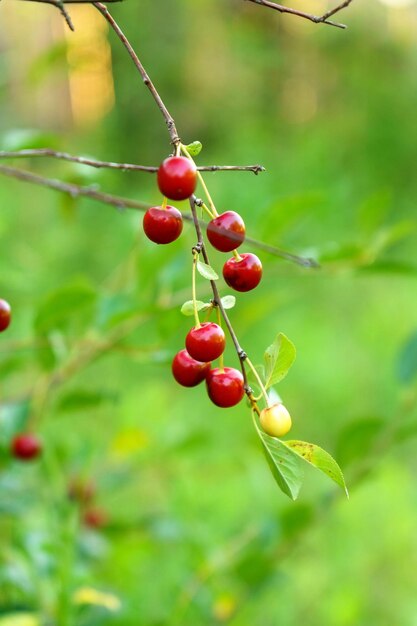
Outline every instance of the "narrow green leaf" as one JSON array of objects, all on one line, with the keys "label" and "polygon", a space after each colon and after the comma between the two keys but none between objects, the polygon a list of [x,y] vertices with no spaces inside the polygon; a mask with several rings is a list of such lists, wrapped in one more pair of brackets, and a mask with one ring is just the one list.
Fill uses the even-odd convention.
[{"label": "narrow green leaf", "polygon": [[283,444],[305,461],[320,470],[328,476],[343,489],[348,497],[349,497],[348,491],[343,474],[338,464],[328,452],[316,445],[306,442],[292,440],[294,441],[287,441]]},{"label": "narrow green leaf", "polygon": [[197,265],[197,269],[201,276],[208,280],[218,280],[219,277],[212,267],[198,260]]},{"label": "narrow green leaf", "polygon": [[[181,313],[186,316],[191,316],[194,314],[194,310],[193,301],[191,300],[184,303],[181,308]],[[197,310],[200,311],[208,310],[212,305],[211,303],[207,303],[200,301],[196,301]]]},{"label": "narrow green leaf", "polygon": [[281,491],[292,499],[296,500],[303,482],[304,472],[300,462],[299,455],[295,453],[282,442],[279,439],[271,437],[265,433],[259,428],[255,415],[253,417],[255,427],[261,443],[263,451],[273,476]]},{"label": "narrow green leaf", "polygon": [[235,306],[236,302],[236,300],[235,296],[229,295],[222,297],[221,300],[223,306],[225,310],[231,309]]},{"label": "narrow green leaf", "polygon": [[276,338],[273,344],[268,347],[264,355],[265,365],[265,375],[266,379],[265,384],[266,388],[276,384],[282,380],[286,376],[296,357],[296,349],[294,345],[283,333],[279,333]]},{"label": "narrow green leaf", "polygon": [[198,156],[202,149],[202,143],[199,141],[195,141],[185,146],[185,147],[189,154],[193,157]]}]

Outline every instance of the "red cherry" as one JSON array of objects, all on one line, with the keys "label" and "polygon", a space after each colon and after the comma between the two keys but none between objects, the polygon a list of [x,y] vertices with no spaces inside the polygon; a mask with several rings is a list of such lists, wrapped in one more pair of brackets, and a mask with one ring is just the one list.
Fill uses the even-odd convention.
[{"label": "red cherry", "polygon": [[212,402],[218,406],[224,408],[235,406],[241,401],[244,395],[244,380],[241,372],[233,368],[226,367],[223,369],[217,368],[213,369],[208,373],[206,381],[208,394]]},{"label": "red cherry", "polygon": [[158,169],[157,178],[159,188],[162,194],[172,200],[184,200],[188,198],[194,193],[197,182],[197,168],[193,161],[183,156],[170,157],[164,160]]},{"label": "red cherry", "polygon": [[245,225],[240,215],[233,211],[227,211],[210,221],[207,226],[207,236],[213,247],[222,252],[229,252],[239,247],[245,239]]},{"label": "red cherry", "polygon": [[30,434],[18,434],[13,440],[11,446],[11,452],[15,458],[24,461],[28,461],[34,459],[39,456],[42,450],[42,445],[40,441],[36,435]]},{"label": "red cherry", "polygon": [[225,348],[225,334],[221,327],[214,323],[207,322],[202,324],[199,328],[195,327],[190,330],[186,338],[186,348],[190,356],[200,362],[207,362],[212,361],[221,356]]},{"label": "red cherry", "polygon": [[143,220],[143,225],[144,231],[148,238],[155,243],[160,244],[167,244],[176,240],[181,234],[183,227],[182,216],[179,210],[169,205],[164,208],[159,206],[150,208],[145,214]]},{"label": "red cherry", "polygon": [[11,322],[11,308],[9,304],[4,300],[0,299],[0,332],[1,332],[7,329]]},{"label": "red cherry", "polygon": [[85,511],[82,517],[82,520],[85,526],[94,529],[100,529],[107,525],[108,521],[108,516],[106,512],[99,508],[90,508]]},{"label": "red cherry", "polygon": [[225,262],[223,269],[223,277],[228,285],[237,291],[242,292],[246,292],[255,288],[259,283],[262,277],[262,266],[261,262],[257,256],[251,253],[244,253],[246,254],[241,254],[239,259],[232,257]]},{"label": "red cherry", "polygon": [[187,350],[184,349],[177,353],[172,362],[172,372],[175,379],[179,384],[185,387],[193,387],[198,385],[206,378],[211,366],[211,362],[200,362],[194,359],[188,354]]}]

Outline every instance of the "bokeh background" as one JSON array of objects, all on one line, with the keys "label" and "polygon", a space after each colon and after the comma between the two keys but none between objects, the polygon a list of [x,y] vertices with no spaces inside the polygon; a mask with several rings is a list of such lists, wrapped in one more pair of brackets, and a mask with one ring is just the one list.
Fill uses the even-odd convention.
[{"label": "bokeh background", "polygon": [[[416,626],[417,505],[415,439],[417,428],[416,164],[417,2],[356,0],[337,18],[350,26],[344,31],[283,16],[240,0],[129,0],[111,9],[140,55],[175,118],[184,142],[202,141],[201,164],[263,164],[267,173],[214,173],[205,178],[219,209],[240,211],[253,238],[320,260],[321,270],[306,270],[260,251],[266,274],[258,290],[241,296],[230,316],[243,345],[257,363],[280,330],[290,337],[299,351],[296,363],[278,390],[294,418],[293,438],[316,442],[330,451],[342,465],[352,494],[349,501],[322,475],[311,469],[297,503],[290,502],[277,488],[265,462],[245,405],[224,412],[210,404],[203,389],[183,390],[171,380],[170,363],[191,323],[178,309],[190,296],[190,248],[194,241],[190,226],[176,243],[163,249],[144,239],[139,215],[0,177],[0,295],[13,305],[13,325],[0,339],[0,626],[189,625],[284,626]],[[122,47],[92,7],[70,7],[76,30],[72,35],[57,12],[43,4],[5,0],[0,5],[0,150],[49,147],[108,160],[156,165],[171,151],[163,120]],[[92,170],[75,164],[33,159],[8,164],[152,203],[161,201],[152,175]],[[45,450],[40,460],[27,465],[12,460],[9,450],[12,435],[26,427],[42,435]],[[95,487],[93,502],[77,503],[67,497],[68,485],[85,485]],[[330,3],[300,1],[292,5],[321,13]],[[236,366],[236,357],[229,348],[228,363]],[[198,293],[209,295],[203,279]],[[219,268],[223,257],[211,254]]]}]

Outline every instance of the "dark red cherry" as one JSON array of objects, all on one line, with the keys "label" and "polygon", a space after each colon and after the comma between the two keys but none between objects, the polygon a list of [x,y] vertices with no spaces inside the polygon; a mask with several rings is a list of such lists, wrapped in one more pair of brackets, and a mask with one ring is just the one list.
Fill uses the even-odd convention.
[{"label": "dark red cherry", "polygon": [[7,301],[0,299],[0,332],[1,332],[7,329],[11,322],[11,308]]},{"label": "dark red cherry", "polygon": [[160,190],[163,195],[172,200],[184,200],[188,198],[194,193],[197,182],[197,168],[193,161],[183,156],[175,156],[167,158],[163,161],[158,170],[157,177],[158,185]]},{"label": "dark red cherry", "polygon": [[197,327],[192,328],[187,335],[186,340],[186,348],[190,356],[200,362],[207,362],[212,361],[220,357],[225,348],[225,336],[224,332],[220,326],[214,323],[206,322]]},{"label": "dark red cherry", "polygon": [[239,247],[245,239],[245,225],[240,215],[233,211],[227,211],[210,221],[207,226],[207,236],[213,247],[222,252],[229,252]]},{"label": "dark red cherry", "polygon": [[40,454],[42,450],[42,445],[38,437],[33,434],[19,434],[12,440],[11,451],[13,456],[17,459],[24,461],[28,461],[37,458]]},{"label": "dark red cherry", "polygon": [[211,366],[211,362],[201,362],[194,359],[190,356],[187,350],[183,349],[175,355],[172,364],[172,372],[175,379],[179,384],[185,387],[193,387],[198,385],[206,378]]},{"label": "dark red cherry", "polygon": [[233,368],[226,367],[223,369],[217,368],[210,370],[206,378],[206,382],[208,394],[212,402],[218,406],[224,408],[235,406],[241,401],[244,395],[244,380],[241,372]]},{"label": "dark red cherry", "polygon": [[224,264],[223,271],[223,277],[228,285],[237,291],[242,292],[246,292],[255,288],[261,280],[262,276],[262,266],[261,262],[257,256],[251,253],[244,253],[246,254],[241,254],[239,259],[232,257]]},{"label": "dark red cherry", "polygon": [[144,231],[148,238],[155,243],[160,244],[167,244],[176,240],[181,234],[183,227],[182,216],[179,210],[169,205],[164,208],[160,206],[150,208],[145,214],[143,220],[143,225]]}]

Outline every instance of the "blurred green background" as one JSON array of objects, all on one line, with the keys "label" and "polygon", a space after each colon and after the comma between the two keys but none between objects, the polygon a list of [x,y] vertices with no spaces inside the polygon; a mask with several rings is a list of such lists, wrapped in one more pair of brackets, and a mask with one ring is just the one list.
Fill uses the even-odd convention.
[{"label": "blurred green background", "polygon": [[[350,26],[346,32],[281,15],[239,0],[130,0],[112,9],[165,99],[185,143],[200,139],[204,145],[199,164],[263,164],[268,171],[256,177],[248,173],[212,173],[205,177],[219,210],[238,210],[254,238],[320,260],[321,270],[306,270],[259,251],[266,273],[258,290],[241,296],[230,316],[243,346],[256,363],[280,330],[297,345],[298,359],[279,390],[294,419],[293,438],[312,441],[328,449],[340,462],[351,491],[350,501],[319,473],[309,470],[298,503],[292,503],[275,487],[244,405],[224,412],[210,404],[203,389],[182,390],[170,377],[170,363],[191,323],[178,309],[190,296],[192,229],[187,225],[180,240],[164,248],[152,245],[141,233],[141,216],[0,177],[0,295],[13,305],[13,325],[0,338],[0,626],[189,625],[284,626],[416,626],[417,508],[415,438],[417,427],[416,190],[417,2],[355,2],[337,18]],[[50,147],[107,160],[156,165],[171,151],[164,123],[123,48],[91,6],[70,9],[77,31],[72,35],[50,6],[5,0],[0,7],[0,150]],[[94,170],[67,163],[32,159],[8,164],[151,203],[160,201],[152,175]],[[21,465],[9,457],[10,437],[24,427],[38,431],[45,442],[41,461]],[[66,497],[69,483],[95,484],[95,502],[80,505]],[[106,517],[96,529],[85,518],[86,506]],[[316,1],[296,4],[320,13],[330,4]],[[236,367],[236,356],[228,348],[227,363]],[[209,295],[203,279],[198,294]],[[223,256],[211,253],[218,268]]]}]

